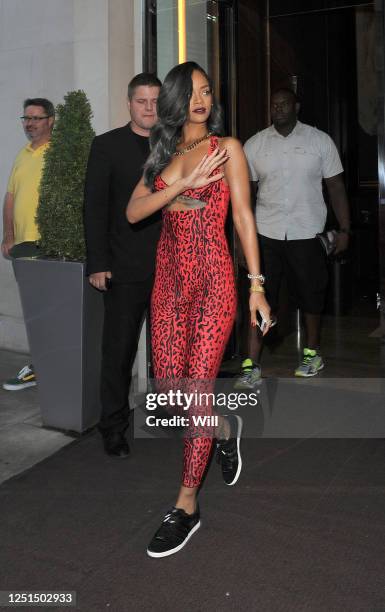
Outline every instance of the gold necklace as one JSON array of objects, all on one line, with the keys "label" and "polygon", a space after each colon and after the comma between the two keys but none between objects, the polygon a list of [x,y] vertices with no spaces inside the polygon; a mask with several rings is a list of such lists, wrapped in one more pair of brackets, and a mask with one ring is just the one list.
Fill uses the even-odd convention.
[{"label": "gold necklace", "polygon": [[199,144],[205,140],[212,136],[212,132],[209,132],[202,137],[192,142],[192,143],[181,150],[177,151],[174,152],[174,156],[179,156],[183,155],[193,149]]}]

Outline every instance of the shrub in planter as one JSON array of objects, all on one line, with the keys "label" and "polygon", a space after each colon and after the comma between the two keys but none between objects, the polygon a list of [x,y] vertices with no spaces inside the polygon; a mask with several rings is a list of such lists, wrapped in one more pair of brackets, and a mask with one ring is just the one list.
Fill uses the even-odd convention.
[{"label": "shrub in planter", "polygon": [[40,198],[37,213],[37,222],[41,236],[40,247],[44,256],[55,258],[81,261],[85,260],[85,251],[83,221],[83,196],[85,175],[88,156],[92,140],[95,135],[91,125],[92,111],[86,95],[82,90],[67,93],[64,99],[64,103],[57,106],[56,121],[50,145],[45,155],[45,163],[40,186]]}]

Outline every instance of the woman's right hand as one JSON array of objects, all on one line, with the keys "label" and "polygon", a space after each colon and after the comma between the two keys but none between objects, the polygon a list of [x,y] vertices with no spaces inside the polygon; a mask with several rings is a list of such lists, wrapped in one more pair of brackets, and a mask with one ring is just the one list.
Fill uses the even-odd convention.
[{"label": "woman's right hand", "polygon": [[190,174],[182,179],[185,189],[197,189],[219,180],[224,177],[224,172],[219,172],[212,175],[214,171],[226,162],[229,157],[226,149],[220,150],[217,148],[210,154],[206,154]]},{"label": "woman's right hand", "polygon": [[221,170],[218,173],[211,175],[216,170],[228,160],[229,156],[226,149],[221,150],[217,149],[210,155],[205,155],[190,174],[175,181],[169,184],[163,189],[156,191],[152,191],[144,182],[144,176],[139,182],[132,193],[126,209],[126,217],[130,223],[136,223],[148,217],[173,201],[180,195],[189,189],[195,189],[203,187],[219,180],[225,175]]}]

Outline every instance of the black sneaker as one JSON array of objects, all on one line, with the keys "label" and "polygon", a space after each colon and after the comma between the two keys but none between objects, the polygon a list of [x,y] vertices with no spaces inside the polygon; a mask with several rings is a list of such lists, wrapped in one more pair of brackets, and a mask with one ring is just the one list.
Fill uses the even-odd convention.
[{"label": "black sneaker", "polygon": [[105,453],[111,457],[118,458],[128,458],[130,451],[129,446],[125,437],[121,432],[110,433],[110,434],[103,437],[104,447]]},{"label": "black sneaker", "polygon": [[240,441],[243,423],[241,416],[231,414],[226,417],[230,425],[230,438],[227,440],[219,440],[217,443],[217,462],[221,464],[224,483],[230,486],[235,484],[239,477],[242,467],[242,461],[240,451]]},{"label": "black sneaker", "polygon": [[168,556],[173,554],[182,549],[191,537],[200,527],[200,516],[199,505],[196,511],[192,515],[187,514],[184,510],[173,507],[164,517],[162,524],[153,537],[147,549],[147,553],[150,557],[157,558]]}]

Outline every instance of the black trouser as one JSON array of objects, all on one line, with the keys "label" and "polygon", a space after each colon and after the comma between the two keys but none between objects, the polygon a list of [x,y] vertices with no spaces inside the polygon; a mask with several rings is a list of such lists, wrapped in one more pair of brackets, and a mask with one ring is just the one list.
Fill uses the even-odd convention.
[{"label": "black trouser", "polygon": [[152,276],[144,281],[125,284],[119,284],[112,282],[104,297],[104,304],[105,308],[102,351],[101,386],[101,394],[102,412],[99,425],[99,429],[104,436],[117,432],[124,433],[128,426],[129,410],[128,396],[131,379],[131,372],[137,349],[140,329],[144,314],[149,302],[153,281]]}]

